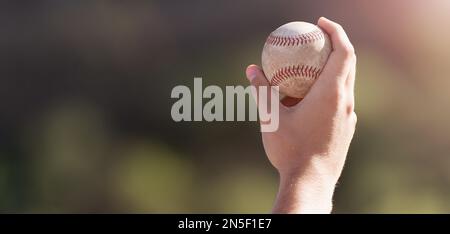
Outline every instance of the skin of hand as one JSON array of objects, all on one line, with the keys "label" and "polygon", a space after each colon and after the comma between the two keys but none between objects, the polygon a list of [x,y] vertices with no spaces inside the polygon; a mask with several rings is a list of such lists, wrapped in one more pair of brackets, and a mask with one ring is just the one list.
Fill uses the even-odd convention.
[{"label": "skin of hand", "polygon": [[[332,209],[332,197],[335,186],[342,171],[350,144],[355,131],[357,117],[354,111],[354,89],[356,65],[356,58],[353,47],[341,25],[322,17],[318,21],[318,25],[330,36],[332,44],[332,51],[322,72],[304,99],[298,104],[288,107],[280,104],[279,113],[279,129],[274,132],[263,132],[262,137],[264,148],[269,160],[278,171],[280,178],[279,190],[272,213],[330,213]],[[246,71],[247,78],[256,89],[270,86],[262,70],[257,65],[249,65]]]}]

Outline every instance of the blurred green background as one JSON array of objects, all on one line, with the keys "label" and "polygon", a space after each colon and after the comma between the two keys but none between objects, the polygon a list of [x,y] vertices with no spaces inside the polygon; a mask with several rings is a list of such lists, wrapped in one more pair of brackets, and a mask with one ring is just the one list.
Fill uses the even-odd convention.
[{"label": "blurred green background", "polygon": [[278,177],[265,156],[257,122],[193,122],[175,123],[170,116],[171,106],[176,100],[170,98],[171,89],[178,84],[193,87],[193,76],[201,76],[205,85],[247,85],[243,70],[250,63],[260,63],[260,54],[266,36],[279,25],[296,20],[315,22],[322,15],[341,23],[354,44],[358,58],[356,94],[357,129],[342,176],[335,192],[334,213],[450,213],[450,78],[450,1],[443,0],[379,1],[276,1],[258,0],[236,1],[203,1],[20,1],[2,2],[0,6],[0,212],[71,212],[101,213],[105,212],[194,213],[269,213],[276,194]]}]

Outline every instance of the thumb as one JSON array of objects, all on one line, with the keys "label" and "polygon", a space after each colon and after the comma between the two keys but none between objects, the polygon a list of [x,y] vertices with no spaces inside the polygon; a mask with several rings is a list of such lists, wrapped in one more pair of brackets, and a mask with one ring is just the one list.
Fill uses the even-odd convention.
[{"label": "thumb", "polygon": [[[271,87],[262,70],[256,65],[249,65],[246,70],[246,74],[247,78],[252,86],[256,89],[252,91],[253,96],[258,107],[260,109],[263,107],[267,110],[267,106],[269,102],[270,104],[271,92]],[[267,99],[267,101],[263,101],[263,102],[258,101],[260,96],[260,91],[266,89],[265,95]]]},{"label": "thumb", "polygon": [[261,86],[270,86],[270,85],[263,72],[257,65],[252,64],[247,67],[246,72],[247,79],[250,81],[251,85],[255,86],[255,88],[259,88]]}]

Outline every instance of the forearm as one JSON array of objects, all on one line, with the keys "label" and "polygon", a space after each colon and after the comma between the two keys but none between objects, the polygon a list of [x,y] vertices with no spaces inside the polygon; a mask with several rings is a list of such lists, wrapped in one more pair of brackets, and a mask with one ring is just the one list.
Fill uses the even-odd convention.
[{"label": "forearm", "polygon": [[330,213],[332,209],[332,197],[336,182],[331,179],[316,175],[306,175],[298,176],[287,173],[280,173],[280,182],[279,189],[272,213]]}]

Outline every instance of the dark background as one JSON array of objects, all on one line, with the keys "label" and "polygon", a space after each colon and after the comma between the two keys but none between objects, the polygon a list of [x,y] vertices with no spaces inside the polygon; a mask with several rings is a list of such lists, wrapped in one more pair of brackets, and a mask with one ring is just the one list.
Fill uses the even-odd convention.
[{"label": "dark background", "polygon": [[269,213],[275,196],[277,188],[277,174],[266,158],[261,142],[258,124],[254,122],[174,122],[170,115],[171,106],[176,100],[170,98],[171,89],[177,85],[193,86],[193,77],[203,77],[204,85],[248,85],[243,72],[249,63],[259,64],[261,51],[266,36],[276,27],[290,21],[300,20],[315,23],[320,16],[325,16],[342,24],[353,43],[358,57],[356,95],[357,129],[343,174],[335,194],[334,211],[338,213],[437,213],[450,211],[450,122],[449,94],[450,50],[450,2],[442,0],[422,1],[274,1],[258,0],[236,1],[13,1],[0,3],[0,212],[140,212],[163,213],[184,212]]}]

